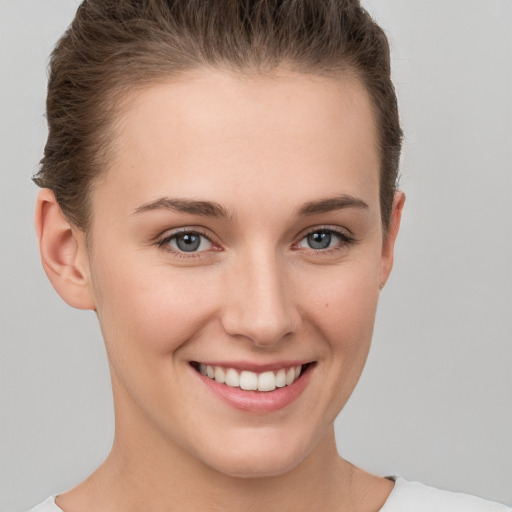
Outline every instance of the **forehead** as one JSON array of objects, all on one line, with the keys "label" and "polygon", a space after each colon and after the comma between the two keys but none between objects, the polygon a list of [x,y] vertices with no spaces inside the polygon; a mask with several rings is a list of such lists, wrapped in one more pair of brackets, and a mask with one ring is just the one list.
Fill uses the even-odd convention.
[{"label": "forehead", "polygon": [[274,196],[280,191],[283,201],[307,202],[314,195],[327,196],[340,193],[364,196],[367,202],[378,201],[379,163],[377,136],[372,109],[367,92],[358,80],[352,77],[328,78],[282,71],[272,75],[244,77],[217,71],[204,71],[179,80],[155,84],[127,96],[115,130],[115,156],[93,196],[93,217],[95,200],[114,192],[123,197],[127,210],[163,195],[200,198],[210,196],[222,203]]}]

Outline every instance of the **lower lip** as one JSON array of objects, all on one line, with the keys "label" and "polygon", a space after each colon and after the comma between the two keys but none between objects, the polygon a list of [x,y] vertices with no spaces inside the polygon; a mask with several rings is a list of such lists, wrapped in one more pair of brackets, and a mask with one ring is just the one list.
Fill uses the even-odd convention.
[{"label": "lower lip", "polygon": [[315,365],[311,363],[296,381],[290,385],[282,388],[277,388],[273,391],[268,392],[248,391],[218,383],[214,380],[202,375],[193,369],[194,372],[204,385],[219,398],[226,403],[233,407],[244,411],[256,413],[268,413],[277,411],[283,409],[296,400],[306,387]]}]

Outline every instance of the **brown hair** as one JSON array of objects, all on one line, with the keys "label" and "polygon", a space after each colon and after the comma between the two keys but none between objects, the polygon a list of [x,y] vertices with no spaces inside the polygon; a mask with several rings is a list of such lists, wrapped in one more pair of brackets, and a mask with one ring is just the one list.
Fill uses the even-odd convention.
[{"label": "brown hair", "polygon": [[356,0],[85,0],[80,6],[72,23],[58,43],[51,56],[47,102],[48,138],[40,170],[34,178],[35,184],[52,189],[68,221],[86,232],[90,225],[89,195],[92,185],[106,166],[113,145],[108,135],[124,92],[141,85],[183,75],[191,71],[212,67],[242,74],[270,72],[282,63],[301,73],[335,76],[345,73],[355,73],[368,90],[376,117],[381,154],[380,201],[384,230],[388,224],[396,185],[402,136],[394,87],[391,81],[389,47],[385,34]]}]

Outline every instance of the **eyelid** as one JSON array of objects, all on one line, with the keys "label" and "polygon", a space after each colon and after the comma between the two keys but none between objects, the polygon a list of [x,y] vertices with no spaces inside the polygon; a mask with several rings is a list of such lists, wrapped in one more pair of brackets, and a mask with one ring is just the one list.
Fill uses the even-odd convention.
[{"label": "eyelid", "polygon": [[319,225],[311,226],[302,230],[296,237],[298,241],[313,233],[322,231],[331,232],[340,236],[344,238],[350,239],[356,241],[352,231],[347,228],[343,228],[339,226],[331,225],[325,225],[321,224]]}]

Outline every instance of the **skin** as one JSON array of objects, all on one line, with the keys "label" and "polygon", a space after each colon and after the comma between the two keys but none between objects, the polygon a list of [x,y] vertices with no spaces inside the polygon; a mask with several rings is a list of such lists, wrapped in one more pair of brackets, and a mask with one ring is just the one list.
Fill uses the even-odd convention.
[{"label": "skin", "polygon": [[[129,96],[114,133],[116,154],[92,195],[92,225],[87,245],[84,234],[67,222],[49,189],[40,191],[36,209],[36,223],[44,268],[58,293],[73,307],[96,310],[105,340],[112,378],[116,423],[114,447],[103,465],[86,481],[56,500],[65,512],[163,510],[288,510],[377,511],[394,487],[391,481],[362,472],[340,457],[336,449],[333,423],[358,381],[369,351],[379,291],[389,276],[405,196],[397,192],[387,234],[384,238],[379,202],[379,159],[375,123],[366,91],[355,78],[331,79],[298,74],[282,69],[273,76],[242,78],[209,69],[185,80],[154,85]],[[234,361],[259,364],[298,360],[315,362],[303,393],[284,409],[267,414],[234,409],[205,388],[190,361]],[[180,253],[175,241],[161,242],[178,230],[199,231],[206,235],[198,252]],[[313,249],[308,244],[307,234],[331,229],[349,236],[352,242],[333,234],[328,249]],[[183,200],[215,203],[223,216],[201,208],[182,212]],[[344,204],[326,201],[343,198]]]}]

